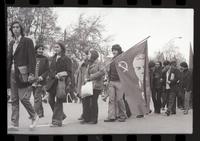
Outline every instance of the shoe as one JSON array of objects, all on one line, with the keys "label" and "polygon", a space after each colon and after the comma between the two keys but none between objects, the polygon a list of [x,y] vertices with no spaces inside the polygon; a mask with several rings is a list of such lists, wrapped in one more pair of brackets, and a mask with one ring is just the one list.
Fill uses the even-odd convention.
[{"label": "shoe", "polygon": [[186,109],[182,107],[181,109],[180,107],[180,110],[184,110]]},{"label": "shoe", "polygon": [[39,118],[39,116],[37,114],[36,117],[32,120],[32,124],[28,127],[32,128],[35,128],[38,122]]},{"label": "shoe", "polygon": [[97,121],[91,121],[89,122],[87,123],[89,124],[97,124]]},{"label": "shoe", "polygon": [[189,112],[185,110],[183,113],[185,115],[189,114],[187,113]]},{"label": "shoe", "polygon": [[47,100],[45,99],[43,100],[42,101],[42,102],[47,103]]},{"label": "shoe", "polygon": [[81,123],[79,124],[84,124],[89,123],[87,121],[83,120],[79,122]]},{"label": "shoe", "polygon": [[125,118],[119,118],[118,121],[121,122],[125,122],[126,121]]},{"label": "shoe", "polygon": [[176,114],[176,112],[172,112],[171,114]]},{"label": "shoe", "polygon": [[12,101],[11,98],[10,100],[9,98],[8,103],[10,103],[11,105]]},{"label": "shoe", "polygon": [[137,115],[136,118],[143,118],[145,116],[143,115]]},{"label": "shoe", "polygon": [[165,108],[162,108],[161,111],[164,112],[165,110]]},{"label": "shoe", "polygon": [[105,120],[103,121],[105,122],[115,122],[115,119],[107,119]]},{"label": "shoe", "polygon": [[39,115],[39,118],[43,118],[45,116],[43,115]]},{"label": "shoe", "polygon": [[170,112],[168,111],[167,111],[164,113],[168,116],[170,116]]},{"label": "shoe", "polygon": [[61,127],[63,125],[53,124],[52,123],[48,125],[51,127]]},{"label": "shoe", "polygon": [[66,116],[64,113],[62,121],[63,120],[65,120],[67,116]]},{"label": "shoe", "polygon": [[152,110],[149,110],[149,114],[152,113]]},{"label": "shoe", "polygon": [[18,131],[19,127],[15,125],[14,126],[14,122],[13,124],[12,122],[10,126],[8,126],[8,130],[17,131]]},{"label": "shoe", "polygon": [[79,118],[77,119],[79,120],[85,120],[81,117]]}]

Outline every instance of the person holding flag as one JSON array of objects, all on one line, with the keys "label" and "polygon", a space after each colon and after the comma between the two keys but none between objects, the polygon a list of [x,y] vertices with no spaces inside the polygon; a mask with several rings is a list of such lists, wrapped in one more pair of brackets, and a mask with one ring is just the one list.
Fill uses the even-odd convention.
[{"label": "person holding flag", "polygon": [[120,80],[119,75],[116,69],[116,63],[114,59],[122,53],[122,49],[120,45],[116,44],[112,46],[112,52],[114,57],[112,59],[110,64],[108,73],[109,83],[109,97],[108,114],[108,118],[103,122],[114,122],[118,117],[118,121],[121,122],[125,122],[126,118],[127,118],[125,104],[123,98],[124,91],[122,89],[122,85]]}]

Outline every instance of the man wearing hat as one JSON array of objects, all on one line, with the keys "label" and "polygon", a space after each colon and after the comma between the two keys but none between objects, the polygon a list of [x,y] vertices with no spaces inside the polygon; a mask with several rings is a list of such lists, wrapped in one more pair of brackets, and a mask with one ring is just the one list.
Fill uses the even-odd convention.
[{"label": "man wearing hat", "polygon": [[180,69],[182,73],[181,84],[182,87],[184,91],[185,96],[184,107],[184,114],[188,114],[189,106],[190,98],[192,91],[192,73],[188,68],[188,66],[186,62],[182,62],[181,64],[180,62]]},{"label": "man wearing hat", "polygon": [[123,94],[122,87],[118,73],[116,69],[116,63],[113,59],[122,53],[122,49],[121,49],[120,45],[116,44],[112,46],[112,52],[114,57],[111,59],[113,60],[110,65],[108,73],[109,85],[109,97],[108,114],[108,118],[103,122],[113,122],[118,119],[119,122],[124,122],[127,117],[126,112],[126,110],[123,98]]}]

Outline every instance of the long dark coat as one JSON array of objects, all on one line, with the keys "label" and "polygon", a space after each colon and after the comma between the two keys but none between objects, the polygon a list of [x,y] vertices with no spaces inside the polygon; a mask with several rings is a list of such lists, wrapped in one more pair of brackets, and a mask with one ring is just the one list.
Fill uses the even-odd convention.
[{"label": "long dark coat", "polygon": [[27,66],[28,70],[28,75],[30,74],[34,74],[36,62],[35,53],[33,42],[31,39],[25,37],[21,37],[20,41],[18,45],[14,54],[13,56],[13,46],[15,41],[13,40],[11,41],[9,45],[9,49],[7,57],[7,88],[10,88],[10,77],[12,62],[14,60],[15,71],[15,75],[18,88],[24,88],[30,85],[32,85],[31,84],[27,82],[25,83],[21,81],[19,77],[20,73],[18,67],[21,66]]},{"label": "long dark coat", "polygon": [[56,61],[56,54],[52,59],[52,61],[50,65],[49,76],[49,78],[47,82],[46,89],[49,93],[55,93],[56,91],[57,86],[58,82],[58,81],[55,77],[56,74],[60,72],[66,71],[68,75],[65,80],[66,84],[66,86],[69,86],[71,81],[72,65],[71,61],[68,57],[63,55],[63,56]]}]

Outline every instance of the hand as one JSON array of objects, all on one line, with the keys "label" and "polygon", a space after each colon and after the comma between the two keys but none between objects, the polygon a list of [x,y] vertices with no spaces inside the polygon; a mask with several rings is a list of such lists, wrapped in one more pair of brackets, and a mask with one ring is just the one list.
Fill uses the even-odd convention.
[{"label": "hand", "polygon": [[58,74],[56,74],[55,77],[56,79],[60,79],[60,75]]},{"label": "hand", "polygon": [[88,82],[91,80],[88,78],[86,78],[85,81]]},{"label": "hand", "polygon": [[40,76],[39,78],[38,76],[38,81],[42,81],[43,79],[44,78]]},{"label": "hand", "polygon": [[35,79],[36,78],[32,75],[29,75],[28,78],[28,82],[33,82]]}]

